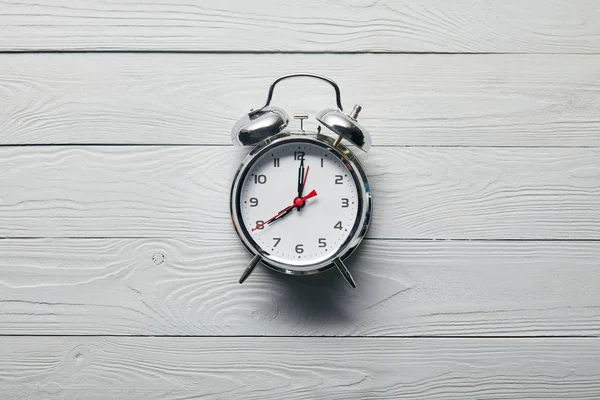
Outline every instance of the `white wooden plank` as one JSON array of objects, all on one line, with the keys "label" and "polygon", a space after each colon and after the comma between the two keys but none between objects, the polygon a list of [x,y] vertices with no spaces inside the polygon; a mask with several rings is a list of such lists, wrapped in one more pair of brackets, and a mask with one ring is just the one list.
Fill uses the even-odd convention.
[{"label": "white wooden plank", "polygon": [[241,286],[237,280],[251,258],[236,240],[130,239],[21,239],[0,241],[0,333],[35,335],[64,334],[156,335],[397,336],[587,336],[600,334],[600,242],[546,242],[392,241],[370,240],[347,262],[358,284],[357,289],[351,290],[337,271],[306,277],[285,276],[261,267]]},{"label": "white wooden plank", "polygon": [[149,400],[204,399],[367,399],[596,399],[600,396],[600,348],[596,339],[488,339],[476,340],[454,339],[362,339],[340,338],[335,339],[263,338],[93,338],[71,337],[48,338],[4,337],[0,352],[0,365],[4,382],[0,383],[0,393],[4,399],[111,399],[120,398]]},{"label": "white wooden plank", "polygon": [[299,51],[445,52],[596,53],[600,50],[600,8],[597,2],[582,0],[531,0],[508,2],[502,0],[447,2],[442,0],[372,1],[295,0],[276,5],[266,0],[247,2],[229,0],[194,2],[154,0],[109,2],[97,0],[57,0],[17,1],[5,0],[0,3],[0,25],[4,28],[0,37],[0,51],[63,50],[267,51]]},{"label": "white wooden plank", "polygon": [[[39,147],[0,147],[0,237],[162,237],[233,238],[234,234],[229,215],[230,186],[236,169],[246,150],[229,147],[147,147],[143,146]],[[372,226],[368,234],[371,238],[534,239],[538,238],[571,239],[600,239],[600,149],[410,148],[378,148],[366,155],[360,154],[370,179],[375,203]]]},{"label": "white wooden plank", "polygon": [[[359,102],[364,108],[359,120],[371,131],[375,145],[574,146],[599,146],[600,56],[428,55],[266,55],[229,54],[3,54],[0,60],[0,144],[65,143],[230,144],[230,129],[240,116],[264,103],[268,86],[275,77],[297,71],[306,71],[330,76],[340,84],[346,109]],[[300,79],[279,84],[273,102],[292,113],[308,112],[312,116],[322,109],[334,106],[333,91],[321,82]],[[317,128],[312,121],[308,128]]]}]

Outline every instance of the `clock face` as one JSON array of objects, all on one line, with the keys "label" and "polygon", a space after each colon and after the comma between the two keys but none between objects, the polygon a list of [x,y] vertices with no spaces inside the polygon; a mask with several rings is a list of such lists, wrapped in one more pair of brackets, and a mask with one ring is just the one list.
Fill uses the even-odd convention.
[{"label": "clock face", "polygon": [[346,165],[337,151],[314,140],[298,139],[285,141],[265,148],[253,161],[246,166],[245,173],[240,182],[235,202],[239,221],[252,247],[256,247],[271,260],[290,266],[301,267],[331,261],[356,231],[361,217],[362,202],[360,181]]}]

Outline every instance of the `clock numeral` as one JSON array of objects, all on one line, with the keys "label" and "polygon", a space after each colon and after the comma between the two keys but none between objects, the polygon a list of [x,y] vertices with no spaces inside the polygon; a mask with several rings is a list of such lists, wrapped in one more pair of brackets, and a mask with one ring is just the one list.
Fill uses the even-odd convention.
[{"label": "clock numeral", "polygon": [[258,199],[253,197],[249,199],[250,205],[250,207],[257,207],[259,203]]},{"label": "clock numeral", "polygon": [[324,160],[325,159],[321,158],[321,168],[325,167],[324,166]]},{"label": "clock numeral", "polygon": [[274,158],[273,161],[274,167],[280,167],[280,158]]},{"label": "clock numeral", "polygon": [[335,224],[334,229],[342,230],[343,229],[342,224],[342,223],[343,222],[339,221]]},{"label": "clock numeral", "polygon": [[266,175],[253,175],[254,177],[254,183],[257,184],[265,184],[267,180],[267,179]]},{"label": "clock numeral", "polygon": [[275,240],[275,245],[274,243],[273,248],[277,247],[277,246],[281,240],[281,238],[273,238],[274,242]]},{"label": "clock numeral", "polygon": [[342,201],[342,206],[340,207],[344,208],[348,208],[349,206],[349,199],[347,198],[343,198],[341,199]]},{"label": "clock numeral", "polygon": [[297,244],[295,248],[296,253],[301,254],[304,252],[303,245],[304,244]]},{"label": "clock numeral", "polygon": [[341,175],[335,175],[335,184],[343,184],[343,178],[345,178]]},{"label": "clock numeral", "polygon": [[294,151],[294,160],[303,160],[305,156],[305,152],[301,151]]},{"label": "clock numeral", "polygon": [[260,220],[257,220],[256,223],[256,228],[254,228],[260,230],[264,229],[264,221]]},{"label": "clock numeral", "polygon": [[326,242],[326,238],[319,238],[318,243],[319,243],[319,247],[322,248],[327,246]]}]

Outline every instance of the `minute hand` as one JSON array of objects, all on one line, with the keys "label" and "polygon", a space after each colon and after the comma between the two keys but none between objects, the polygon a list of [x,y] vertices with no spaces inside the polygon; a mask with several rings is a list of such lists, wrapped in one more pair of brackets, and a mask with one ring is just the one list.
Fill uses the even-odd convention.
[{"label": "minute hand", "polygon": [[305,172],[304,169],[304,157],[302,157],[301,160],[299,167],[298,174],[297,190],[298,194],[298,198],[301,198],[303,189],[304,177]]}]

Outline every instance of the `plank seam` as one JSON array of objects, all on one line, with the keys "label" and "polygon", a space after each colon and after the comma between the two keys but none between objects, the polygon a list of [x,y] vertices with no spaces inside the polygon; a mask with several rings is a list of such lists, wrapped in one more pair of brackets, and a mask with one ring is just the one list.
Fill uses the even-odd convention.
[{"label": "plank seam", "polygon": [[133,334],[131,335],[123,334],[26,334],[0,334],[0,337],[65,337],[69,338],[73,337],[100,338],[213,338],[217,339],[222,338],[238,338],[257,339],[266,338],[289,339],[356,339],[381,339],[385,340],[394,339],[430,339],[434,340],[445,339],[477,340],[484,339],[500,339],[504,340],[509,339],[595,339],[600,338],[600,335],[541,335],[537,336],[527,335],[517,335],[513,336],[497,335],[492,335],[488,336],[482,335],[469,336],[451,335],[446,336],[442,335],[437,336],[433,335],[415,335],[371,336],[339,336],[317,335],[304,335],[300,336],[288,335],[276,336],[278,335],[167,335]]},{"label": "plank seam", "polygon": [[[407,242],[523,242],[527,243],[544,242],[589,242],[591,243],[600,242],[600,238],[395,238],[373,237],[367,237],[362,240],[369,241],[384,241]],[[193,240],[199,238],[186,236],[176,237],[150,236],[21,236],[0,236],[0,240],[30,240],[51,239],[74,240]]]},{"label": "plank seam", "polygon": [[[35,143],[13,144],[0,144],[0,148],[53,147],[205,147],[224,148],[235,147],[230,144],[221,144],[183,143],[121,143],[76,143]],[[582,145],[550,145],[546,146],[534,145],[443,145],[412,145],[390,144],[388,145],[373,145],[372,148],[464,148],[481,148],[485,149],[489,148],[518,149],[522,148],[527,149],[551,149],[555,148],[560,149],[564,148],[569,149],[598,149],[600,146],[590,145],[580,146]]]},{"label": "plank seam", "polygon": [[363,50],[357,51],[284,51],[220,50],[138,50],[134,49],[122,50],[115,49],[83,50],[63,50],[29,49],[25,50],[21,49],[15,49],[13,50],[0,50],[0,54],[86,54],[90,53],[107,54],[203,54],[212,55],[210,54],[256,55],[276,55],[280,54],[285,55],[351,55],[369,54],[376,55],[455,55],[459,56],[472,55],[538,55],[542,56],[559,55],[598,56],[600,52],[502,52],[448,52],[426,51],[367,51]]}]

